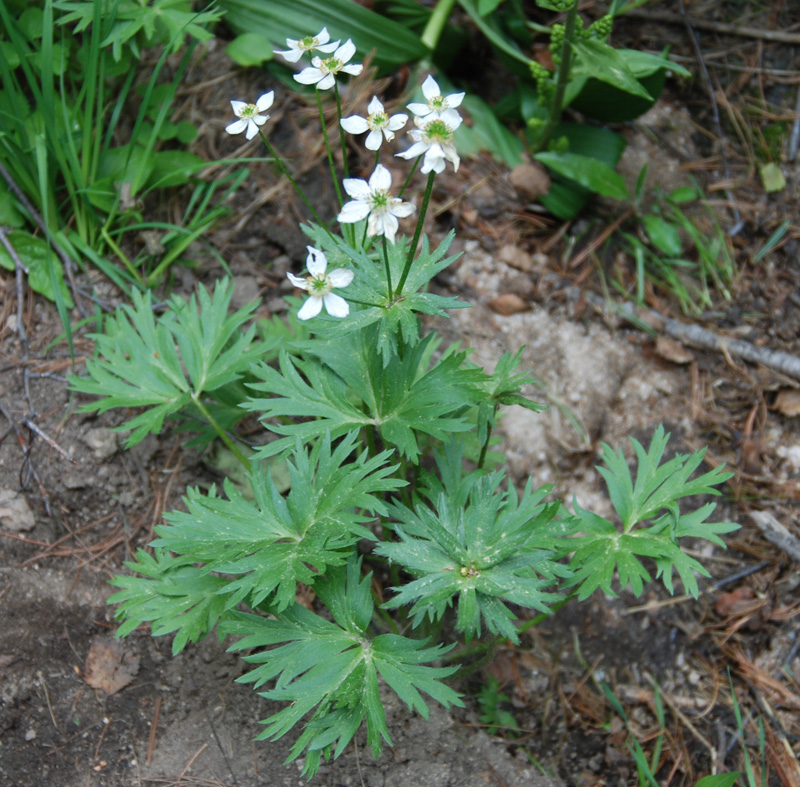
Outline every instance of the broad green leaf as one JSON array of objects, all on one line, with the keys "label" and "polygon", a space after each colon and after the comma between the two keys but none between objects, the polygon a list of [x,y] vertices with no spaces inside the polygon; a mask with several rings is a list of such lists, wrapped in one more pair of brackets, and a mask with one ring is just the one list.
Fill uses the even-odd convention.
[{"label": "broad green leaf", "polygon": [[629,201],[630,197],[623,177],[602,161],[594,158],[573,153],[541,152],[534,157],[554,172],[577,183],[587,189],[602,196],[609,197],[623,201]]},{"label": "broad green leaf", "polygon": [[478,13],[482,17],[492,13],[499,7],[504,0],[478,0]]},{"label": "broad green leaf", "polygon": [[664,254],[673,257],[680,257],[683,247],[679,231],[676,225],[655,214],[648,214],[641,218],[648,237],[654,247]]},{"label": "broad green leaf", "polygon": [[742,772],[731,772],[729,773],[710,775],[705,777],[698,781],[695,787],[734,787]]},{"label": "broad green leaf", "polygon": [[388,73],[403,64],[421,59],[429,53],[417,36],[407,28],[351,0],[327,0],[324,4],[313,0],[220,0],[218,5],[225,13],[225,23],[238,34],[255,33],[266,37],[275,49],[286,49],[286,38],[298,39],[317,33],[326,26],[333,39],[352,39],[357,48],[356,63],[375,50],[374,62],[382,73]]},{"label": "broad green leaf", "polygon": [[174,150],[164,150],[153,154],[153,165],[146,185],[148,189],[163,188],[171,187],[188,183],[191,177],[208,165],[206,161],[195,154],[188,151]]},{"label": "broad green leaf", "polygon": [[637,79],[624,57],[617,52],[614,48],[603,42],[596,39],[579,39],[572,42],[572,49],[578,56],[580,64],[586,72],[601,81],[612,85],[632,95],[652,101],[652,97]]},{"label": "broad green leaf", "polygon": [[469,126],[462,124],[456,132],[455,139],[456,148],[462,157],[472,157],[482,150],[488,151],[494,158],[504,163],[511,169],[520,163],[524,150],[524,145],[521,139],[498,120],[489,105],[477,96],[469,95],[464,100],[462,105],[472,118],[473,123]]},{"label": "broad green leaf", "polygon": [[273,59],[273,50],[269,40],[260,33],[242,33],[226,46],[225,53],[235,62],[242,67],[256,66]]},{"label": "broad green leaf", "polygon": [[[13,231],[6,234],[8,241],[14,249],[21,262],[27,269],[27,279],[31,289],[55,302],[57,292],[69,308],[74,305],[68,288],[63,278],[63,269],[57,256],[49,246],[45,240],[23,231]],[[4,245],[0,244],[0,266],[12,271],[16,268],[14,260]]]}]

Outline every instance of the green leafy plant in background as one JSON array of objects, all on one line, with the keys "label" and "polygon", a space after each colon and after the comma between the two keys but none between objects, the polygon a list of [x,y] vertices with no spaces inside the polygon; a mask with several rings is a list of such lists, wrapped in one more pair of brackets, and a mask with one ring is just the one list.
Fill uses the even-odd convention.
[{"label": "green leafy plant in background", "polygon": [[[62,2],[22,3],[15,0],[0,4],[0,74],[3,86],[0,92],[0,223],[17,229],[8,237],[22,263],[32,272],[31,286],[56,302],[69,337],[68,309],[74,304],[63,282],[63,259],[81,266],[96,265],[119,286],[152,284],[223,212],[218,199],[209,200],[222,183],[205,189],[199,180],[186,226],[142,224],[141,200],[155,190],[189,183],[205,163],[186,150],[166,150],[170,144],[186,145],[197,133],[191,124],[170,122],[175,97],[193,49],[184,47],[187,37],[204,40],[210,35],[203,27],[219,18],[219,12],[194,13],[189,2]],[[150,228],[158,235],[157,251],[130,259],[123,250],[125,234]],[[163,53],[147,81],[137,85],[138,62],[144,48],[163,44]],[[139,107],[130,137],[120,142],[122,112],[138,101]],[[162,81],[167,53],[183,47],[183,57],[170,81]],[[0,265],[14,268],[9,252],[0,255]]]},{"label": "green leafy plant in background", "polygon": [[[436,245],[421,233],[437,173],[461,161],[454,141],[464,95],[445,95],[430,76],[421,87],[426,104],[413,102],[412,146],[401,152],[427,179],[416,205],[392,194],[390,172],[378,162],[391,137],[377,134],[376,168],[369,180],[342,179],[330,154],[331,174],[337,184],[339,228],[316,221],[302,227],[310,240],[304,276],[288,275],[306,299],[290,298],[291,318],[250,325],[253,305],[228,316],[231,288],[228,278],[186,302],[175,296],[155,312],[151,295],[138,293],[107,322],[84,377],[71,377],[72,390],[97,397],[84,406],[91,411],[136,407],[138,412],[122,425],[131,444],[172,424],[196,432],[201,445],[218,438],[243,469],[221,489],[190,489],[183,510],[168,513],[155,541],[114,580],[121,636],[147,623],[155,636],[172,635],[175,653],[217,629],[254,669],[239,679],[286,706],[264,721],[263,737],[277,739],[299,726],[289,759],[304,756],[304,774],[314,776],[323,758],[340,756],[362,725],[374,754],[391,739],[381,699],[381,685],[425,717],[430,699],[448,707],[463,702],[447,679],[489,657],[500,640],[518,642],[520,633],[573,597],[586,598],[597,588],[628,587],[639,596],[654,571],[672,593],[675,571],[687,592],[697,595],[696,573],[705,569],[681,548],[687,537],[718,543],[736,525],[708,522],[715,504],[681,510],[685,497],[715,494],[729,475],[719,468],[692,480],[703,452],[664,460],[668,435],[659,427],[648,450],[633,441],[638,467],[635,481],[622,454],[605,447],[601,467],[617,517],[613,520],[547,499],[552,488],[527,482],[519,493],[490,445],[505,407],[544,408],[522,392],[534,379],[521,368],[521,354],[504,354],[491,374],[471,363],[466,349],[444,346],[434,330],[423,333],[421,318],[469,305],[429,292],[433,278],[458,258],[448,254],[453,233]],[[316,57],[295,76],[316,91],[326,144],[330,149],[322,98],[331,87],[338,107],[342,74],[361,72],[352,42],[329,42],[322,34],[287,43]],[[229,133],[259,134],[271,154],[266,113],[275,98],[270,92],[251,104],[234,100]],[[236,426],[249,412],[259,419],[264,431],[245,445]],[[296,603],[303,586],[317,596],[313,610]],[[398,226],[416,211],[416,227],[408,235]],[[499,708],[485,696],[485,711],[499,721]],[[384,129],[389,118],[379,113],[369,121]],[[275,480],[276,461],[285,467],[285,482]],[[282,173],[296,186],[287,163],[278,159]]]}]

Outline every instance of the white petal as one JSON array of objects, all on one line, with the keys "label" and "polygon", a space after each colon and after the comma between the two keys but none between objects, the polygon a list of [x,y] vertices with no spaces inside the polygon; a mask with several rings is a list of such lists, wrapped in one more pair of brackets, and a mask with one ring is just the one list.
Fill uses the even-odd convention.
[{"label": "white petal", "polygon": [[407,150],[401,153],[395,154],[398,156],[407,159],[414,158],[423,154],[428,150],[428,146],[423,141],[418,141]]},{"label": "white petal", "polygon": [[258,126],[251,117],[247,122],[246,138],[249,140],[256,136],[258,133]]},{"label": "white petal", "polygon": [[256,115],[249,119],[258,126],[264,125],[270,116],[268,115]]},{"label": "white petal", "polygon": [[256,107],[259,112],[263,112],[271,107],[273,103],[274,99],[274,91],[269,91],[259,97],[256,103]]},{"label": "white petal", "polygon": [[235,115],[238,117],[240,117],[243,111],[247,106],[246,102],[235,100],[231,100],[230,102]]},{"label": "white petal", "polygon": [[391,188],[392,178],[390,171],[381,164],[378,164],[375,169],[369,180],[369,186],[372,191],[380,190],[381,191],[386,191]]},{"label": "white petal", "polygon": [[380,100],[377,97],[373,96],[367,108],[370,115],[376,114],[384,112],[384,107]]},{"label": "white petal", "polygon": [[390,205],[389,212],[393,215],[402,218],[412,215],[416,211],[416,207],[414,204],[407,202],[403,202],[396,198],[395,197],[396,204]]},{"label": "white petal", "polygon": [[227,133],[232,134],[238,134],[245,130],[248,125],[248,121],[243,119],[239,119],[228,125],[225,129]]},{"label": "white petal", "polygon": [[363,69],[363,64],[350,64],[342,67],[342,71],[348,74],[355,76],[360,75]]},{"label": "white petal", "polygon": [[391,142],[395,137],[395,133],[387,128],[383,128],[383,134],[387,142]]},{"label": "white petal", "polygon": [[317,84],[317,89],[321,90],[325,90],[330,88],[334,86],[335,82],[335,78],[333,74],[326,74]]},{"label": "white petal", "polygon": [[460,126],[463,120],[459,113],[453,109],[448,109],[439,114],[440,119],[444,121],[453,131]]},{"label": "white petal", "polygon": [[338,48],[335,53],[335,58],[346,64],[351,58],[352,58],[356,51],[355,45],[350,38],[345,43]]},{"label": "white petal", "polygon": [[447,101],[448,107],[453,108],[460,106],[465,96],[464,92],[448,95],[446,99]]},{"label": "white petal", "polygon": [[287,272],[287,276],[293,285],[298,288],[303,290],[307,290],[308,284],[306,278],[296,276],[290,272]]},{"label": "white petal", "polygon": [[366,132],[369,128],[367,120],[359,116],[351,116],[346,118],[342,118],[340,122],[345,131],[351,134],[360,134]]},{"label": "white petal", "polygon": [[321,70],[315,67],[308,67],[294,75],[294,79],[300,83],[310,85],[318,83],[324,76]]},{"label": "white petal", "polygon": [[283,51],[275,50],[274,54],[282,56],[286,60],[292,63],[298,62],[304,53],[300,48],[296,49],[291,49]]},{"label": "white petal", "polygon": [[408,118],[406,114],[399,113],[394,115],[389,118],[389,122],[387,128],[391,131],[397,131],[401,129],[406,125]]},{"label": "white petal", "polygon": [[340,296],[334,293],[329,293],[321,298],[323,299],[326,310],[332,317],[343,318],[348,316],[350,309],[349,304]]},{"label": "white petal", "polygon": [[376,129],[372,129],[365,140],[365,146],[368,150],[375,151],[379,150],[383,140],[383,136],[380,130]]},{"label": "white petal", "polygon": [[392,243],[394,243],[397,230],[399,225],[397,220],[392,214],[386,214],[383,218],[383,233],[387,239]]},{"label": "white petal", "polygon": [[298,312],[297,317],[301,320],[308,320],[318,315],[322,308],[322,298],[317,296],[313,296],[308,298]]},{"label": "white petal", "polygon": [[327,260],[325,254],[321,251],[311,246],[307,246],[308,253],[306,264],[307,269],[312,276],[317,276],[325,273],[327,266]]},{"label": "white petal", "polygon": [[343,180],[344,188],[347,194],[355,199],[362,200],[367,200],[371,193],[370,187],[364,179],[347,178]]},{"label": "white petal", "polygon": [[325,53],[331,53],[335,51],[340,45],[340,41],[338,40],[331,43],[325,44],[321,44],[315,48],[315,51],[319,51]]},{"label": "white petal", "polygon": [[363,220],[369,213],[369,207],[367,203],[363,201],[350,201],[345,203],[337,217],[337,220],[342,223],[354,223]]},{"label": "white petal", "polygon": [[441,92],[437,82],[430,74],[422,84],[422,91],[427,101],[429,101],[433,98],[441,95]]},{"label": "white petal", "polygon": [[342,288],[348,286],[352,281],[354,277],[354,272],[350,269],[339,268],[332,271],[328,276],[333,287]]},{"label": "white petal", "polygon": [[315,37],[319,44],[327,44],[330,40],[330,35],[328,31],[327,32],[327,27],[323,27],[323,28]]},{"label": "white petal", "polygon": [[431,110],[426,104],[418,103],[412,103],[407,105],[408,109],[417,116],[423,117],[430,114]]}]

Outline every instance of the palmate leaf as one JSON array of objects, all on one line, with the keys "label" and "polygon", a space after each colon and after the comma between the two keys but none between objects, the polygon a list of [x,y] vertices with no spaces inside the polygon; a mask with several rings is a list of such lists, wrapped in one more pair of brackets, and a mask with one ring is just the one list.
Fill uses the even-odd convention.
[{"label": "palmate leaf", "polygon": [[599,588],[609,595],[616,595],[612,587],[616,572],[620,588],[630,587],[637,597],[641,595],[644,583],[651,580],[650,574],[638,558],[647,556],[655,561],[657,572],[669,592],[673,594],[673,570],[677,570],[687,592],[697,598],[699,591],[696,574],[709,575],[700,563],[683,552],[678,539],[686,537],[702,538],[724,547],[721,535],[739,528],[734,522],[706,522],[717,506],[710,502],[692,512],[681,514],[677,501],[689,495],[721,493],[714,487],[732,476],[721,465],[694,479],[689,478],[703,460],[704,450],[685,456],[680,454],[660,465],[669,436],[660,425],[656,430],[648,450],[631,437],[638,461],[635,484],[623,455],[604,445],[601,458],[607,466],[597,468],[606,481],[612,503],[621,521],[621,529],[607,519],[584,509],[574,502],[580,535],[565,542],[565,550],[573,552],[570,564],[575,573],[568,585],[578,585],[578,598],[583,601]]},{"label": "palmate leaf", "polygon": [[244,323],[250,319],[255,302],[231,315],[227,314],[233,287],[228,278],[218,281],[212,296],[202,286],[188,303],[175,294],[162,315],[154,316],[151,293],[132,292],[132,305],[123,305],[105,322],[105,333],[91,335],[96,340],[99,359],[86,361],[87,378],[70,376],[71,390],[94,394],[102,398],[82,406],[81,412],[101,412],[118,407],[147,409],[117,428],[134,430],[125,443],[130,448],[151,432],[159,432],[163,427],[164,419],[191,405],[207,393],[237,380],[259,354],[259,346],[253,343],[255,329],[241,330]]},{"label": "palmate leaf", "polygon": [[338,758],[365,720],[368,742],[377,757],[384,741],[392,743],[379,693],[379,675],[408,707],[427,718],[428,710],[421,691],[447,707],[462,704],[457,693],[440,681],[455,672],[457,666],[442,668],[423,666],[441,657],[450,648],[426,646],[425,642],[394,635],[370,636],[367,631],[373,609],[370,588],[371,574],[360,578],[361,561],[352,557],[345,567],[328,570],[326,580],[314,586],[322,602],[331,610],[332,622],[297,604],[276,613],[274,619],[233,612],[224,625],[224,633],[242,637],[229,650],[269,648],[243,657],[257,667],[237,681],[258,686],[275,679],[274,688],[262,693],[264,698],[291,703],[263,722],[267,726],[259,738],[279,739],[313,710],[314,714],[291,751],[290,761],[307,751],[303,772],[310,777],[317,772],[323,753]]},{"label": "palmate leaf", "polygon": [[164,550],[156,550],[154,556],[140,549],[136,554],[137,562],[127,562],[125,566],[141,576],[117,575],[110,583],[122,589],[108,599],[108,604],[120,604],[114,616],[124,621],[117,631],[117,636],[125,636],[143,623],[151,623],[153,637],[175,633],[172,647],[173,655],[181,652],[189,641],[196,642],[213,628],[226,611],[226,597],[219,595],[226,583],[225,579],[209,575],[191,564],[192,559],[172,557]]},{"label": "palmate leaf", "polygon": [[[420,453],[418,432],[441,440],[453,433],[471,429],[465,411],[481,399],[479,384],[487,377],[483,371],[465,366],[466,354],[450,348],[428,369],[428,361],[436,338],[432,333],[407,350],[402,360],[397,358],[385,368],[376,349],[376,325],[326,342],[321,337],[302,345],[302,349],[320,359],[293,360],[286,352],[281,355],[278,369],[262,364],[253,369],[254,376],[263,381],[249,385],[255,390],[272,394],[271,398],[250,398],[243,406],[259,413],[269,429],[286,437],[267,444],[259,452],[261,456],[272,456],[284,450],[298,437],[304,440],[312,439],[329,431],[334,438],[356,427],[376,427],[383,440],[412,461],[417,463]],[[313,418],[297,423],[284,422],[289,417]]]},{"label": "palmate leaf", "polygon": [[397,467],[387,464],[392,452],[386,450],[369,459],[366,451],[355,455],[357,435],[351,432],[333,448],[329,434],[325,435],[309,450],[298,444],[287,463],[292,485],[285,499],[275,487],[268,467],[256,465],[249,475],[255,498],[252,502],[244,498],[231,482],[225,481],[226,499],[218,497],[213,488],[208,495],[190,489],[185,500],[187,512],[173,512],[164,516],[170,525],[155,528],[159,537],[152,545],[203,564],[203,571],[232,575],[218,591],[224,598],[224,608],[231,608],[244,599],[250,606],[257,606],[270,596],[273,607],[280,611],[294,602],[297,582],[312,584],[330,566],[341,565],[358,539],[374,539],[372,532],[363,525],[374,514],[387,512],[386,506],[377,495],[398,489],[407,482],[390,476]]},{"label": "palmate leaf", "polygon": [[455,235],[452,231],[431,251],[428,238],[424,236],[401,293],[396,291],[404,270],[410,244],[409,237],[398,237],[395,243],[387,243],[386,250],[392,284],[393,298],[389,300],[389,286],[383,254],[382,239],[377,239],[376,244],[369,252],[354,249],[338,239],[334,240],[317,224],[302,227],[318,248],[324,250],[333,267],[352,266],[355,276],[346,293],[353,302],[351,315],[344,321],[331,318],[319,320],[320,332],[327,338],[332,339],[378,323],[376,339],[385,366],[399,353],[398,341],[414,346],[419,340],[420,314],[447,316],[447,309],[466,308],[469,304],[452,297],[446,297],[425,291],[431,280],[456,260],[459,255],[446,256]]},{"label": "palmate leaf", "polygon": [[482,620],[491,632],[518,642],[513,613],[505,604],[511,603],[548,612],[547,604],[561,597],[543,590],[557,576],[567,574],[565,568],[551,561],[554,545],[567,532],[566,523],[554,521],[560,505],[541,502],[551,488],[543,487],[534,491],[529,480],[520,500],[512,486],[506,491],[499,490],[504,474],[497,472],[472,481],[466,506],[457,504],[445,490],[437,495],[433,508],[418,502],[413,510],[401,504],[393,505],[393,515],[399,522],[394,526],[400,542],[378,544],[375,552],[401,565],[417,578],[395,590],[396,594],[384,607],[391,609],[408,604],[416,626],[425,618],[439,619],[455,599],[458,605],[456,627],[469,638],[481,634]]}]

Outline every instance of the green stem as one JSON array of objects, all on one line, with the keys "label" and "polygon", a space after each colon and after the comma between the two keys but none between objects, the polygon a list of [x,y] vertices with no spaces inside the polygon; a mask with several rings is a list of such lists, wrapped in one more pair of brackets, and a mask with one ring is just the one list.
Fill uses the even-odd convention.
[{"label": "green stem", "polygon": [[560,62],[557,69],[556,84],[547,122],[535,146],[534,154],[547,148],[560,121],[563,108],[563,101],[570,70],[572,49],[571,45],[575,30],[578,11],[578,0],[574,0],[573,4],[567,12],[565,23],[564,38],[562,45]]},{"label": "green stem", "polygon": [[403,195],[410,182],[413,175],[422,157],[418,157],[414,162],[408,175],[398,195],[401,199]]},{"label": "green stem", "polygon": [[478,470],[483,468],[487,452],[492,431],[492,423],[497,412],[497,403],[495,403],[492,418],[487,425],[487,433],[486,438],[482,446],[478,461]]},{"label": "green stem", "polygon": [[383,242],[383,256],[386,276],[387,280],[388,296],[389,301],[391,301],[393,296],[391,272],[388,255],[387,240],[384,234],[382,238]]},{"label": "green stem", "polygon": [[349,168],[347,152],[345,132],[343,126],[341,125],[342,113],[341,101],[339,92],[338,83],[334,83],[334,91],[337,108],[338,125],[340,136],[340,142],[342,151],[344,174],[345,179],[349,177]]},{"label": "green stem", "polygon": [[107,230],[106,226],[101,228],[101,236],[117,256],[124,264],[130,273],[136,280],[139,284],[144,284],[144,281],[130,261],[114,241]]},{"label": "green stem", "polygon": [[344,203],[341,190],[336,172],[335,165],[324,116],[320,91],[317,89],[316,94],[322,129],[331,173],[337,196],[340,209]]},{"label": "green stem", "polygon": [[225,431],[221,427],[202,402],[197,394],[193,394],[192,400],[198,409],[208,422],[226,446],[241,463],[249,473],[251,466],[249,461],[239,450]]},{"label": "green stem", "polygon": [[334,237],[324,221],[323,222],[301,188],[293,177],[284,163],[281,156],[276,151],[262,131],[259,129],[260,136],[272,158],[276,161],[283,175],[287,178],[297,194],[302,200],[311,213],[317,223],[324,228],[330,237]]},{"label": "green stem", "polygon": [[451,14],[456,0],[440,0],[430,17],[421,36],[421,42],[433,52],[436,48],[447,21]]},{"label": "green stem", "polygon": [[424,195],[423,201],[413,239],[401,278],[395,291],[397,295],[401,294],[409,273],[416,252],[424,221],[431,195],[435,176],[435,171],[430,171],[426,188]]}]

